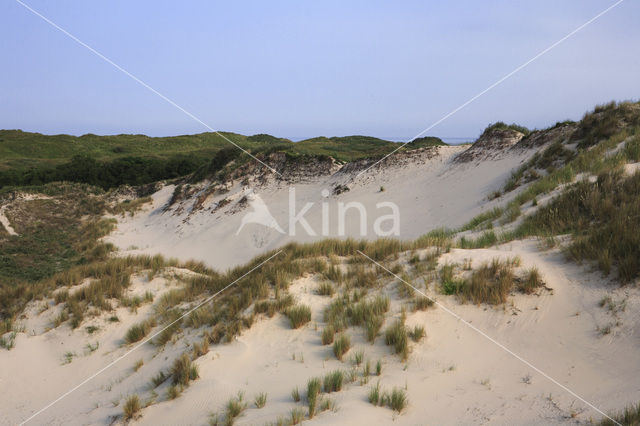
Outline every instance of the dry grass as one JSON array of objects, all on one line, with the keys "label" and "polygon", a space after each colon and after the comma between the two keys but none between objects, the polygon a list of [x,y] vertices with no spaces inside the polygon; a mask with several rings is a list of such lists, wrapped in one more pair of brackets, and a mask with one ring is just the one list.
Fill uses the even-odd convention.
[{"label": "dry grass", "polygon": [[285,310],[285,314],[289,319],[293,329],[298,328],[307,323],[311,320],[311,310],[309,306],[305,305],[298,305],[289,308]]},{"label": "dry grass", "polygon": [[123,407],[123,415],[125,419],[129,420],[133,418],[138,414],[141,409],[141,404],[138,395],[131,395],[126,401]]}]

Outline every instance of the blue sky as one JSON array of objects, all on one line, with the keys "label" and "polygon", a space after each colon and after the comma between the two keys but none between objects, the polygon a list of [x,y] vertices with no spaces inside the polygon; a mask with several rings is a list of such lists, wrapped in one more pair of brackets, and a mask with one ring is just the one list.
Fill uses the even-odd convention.
[{"label": "blue sky", "polygon": [[[244,134],[267,133],[290,138],[360,134],[399,139],[410,138],[614,2],[601,0],[544,1],[268,1],[59,1],[25,0],[28,4],[215,128]],[[0,127],[48,133],[95,134],[140,133],[152,135],[171,135],[203,132],[205,128],[11,0],[0,2]],[[443,137],[476,137],[488,123],[500,120],[542,128],[565,118],[576,119],[599,102],[640,98],[640,2],[628,0],[428,133]]]}]

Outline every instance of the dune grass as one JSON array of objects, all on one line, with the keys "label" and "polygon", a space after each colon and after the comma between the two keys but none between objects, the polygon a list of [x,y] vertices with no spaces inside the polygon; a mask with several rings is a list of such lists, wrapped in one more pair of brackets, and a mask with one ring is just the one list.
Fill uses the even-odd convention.
[{"label": "dune grass", "polygon": [[187,353],[183,353],[182,355],[176,358],[171,369],[171,373],[172,383],[175,385],[188,386],[191,381],[197,379],[199,376],[197,365],[193,364],[191,358]]},{"label": "dune grass", "polygon": [[637,404],[628,406],[620,412],[612,414],[611,416],[615,421],[615,422],[607,418],[602,419],[599,423],[599,425],[604,426],[613,426],[617,424],[621,424],[625,426],[640,426],[640,403]]},{"label": "dune grass", "polygon": [[396,319],[385,331],[385,344],[393,347],[394,353],[400,355],[402,360],[406,360],[409,354],[408,339],[408,333],[404,323],[404,318],[400,319]]},{"label": "dune grass", "polygon": [[285,310],[285,314],[289,319],[293,328],[299,328],[303,325],[307,323],[311,320],[311,310],[309,306],[305,305],[298,305],[289,308]]},{"label": "dune grass", "polygon": [[336,370],[329,373],[324,376],[323,381],[323,391],[326,393],[337,392],[341,390],[343,385],[344,377],[344,373],[340,370]]},{"label": "dune grass", "polygon": [[640,172],[626,179],[618,172],[609,172],[598,176],[597,182],[591,183],[587,181],[579,182],[559,196],[546,206],[540,208],[536,214],[527,218],[518,229],[518,235],[556,235],[570,233],[574,236],[567,250],[568,257],[576,261],[592,260],[604,274],[608,274],[615,269],[619,280],[624,283],[631,282],[640,276],[640,235],[637,231],[640,227]]},{"label": "dune grass", "polygon": [[138,395],[132,395],[128,397],[123,407],[123,415],[125,419],[129,420],[133,418],[140,412],[141,408],[141,404]]},{"label": "dune grass", "polygon": [[129,344],[134,343],[141,340],[146,337],[152,328],[156,325],[155,320],[151,319],[150,320],[146,320],[139,323],[135,324],[129,328],[125,336],[125,341]]},{"label": "dune grass", "polygon": [[351,340],[349,335],[344,333],[340,333],[335,339],[333,346],[333,352],[338,360],[342,360],[343,356],[348,352],[351,346]]},{"label": "dune grass", "polygon": [[306,396],[308,405],[308,415],[311,420],[316,412],[319,395],[321,391],[321,382],[320,378],[311,378],[307,383],[307,392]]}]

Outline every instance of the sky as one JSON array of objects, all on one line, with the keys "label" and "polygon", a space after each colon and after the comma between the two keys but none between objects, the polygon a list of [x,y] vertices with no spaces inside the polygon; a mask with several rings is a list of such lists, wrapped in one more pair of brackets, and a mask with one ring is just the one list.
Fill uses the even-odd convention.
[{"label": "sky", "polygon": [[[395,140],[408,140],[614,3],[610,0],[472,1],[233,1],[21,0],[216,130],[246,134],[267,133],[296,140],[314,136],[370,135]],[[55,134],[103,134],[140,133],[155,136],[200,133],[208,129],[12,0],[0,1],[0,128]],[[447,138],[474,138],[492,121],[516,122],[531,128],[542,128],[567,119],[578,119],[597,104],[613,100],[640,99],[640,1],[626,0],[614,9],[426,133]]]}]

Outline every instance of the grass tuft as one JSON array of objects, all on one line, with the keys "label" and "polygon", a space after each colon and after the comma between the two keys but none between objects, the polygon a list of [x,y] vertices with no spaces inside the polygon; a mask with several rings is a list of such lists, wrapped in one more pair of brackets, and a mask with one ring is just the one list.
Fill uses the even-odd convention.
[{"label": "grass tuft", "polygon": [[124,418],[128,420],[133,418],[141,409],[141,404],[138,395],[131,395],[126,401],[123,407],[123,412]]},{"label": "grass tuft", "polygon": [[296,329],[307,323],[311,320],[311,310],[309,306],[305,305],[298,305],[286,309],[285,314],[289,319],[293,328]]},{"label": "grass tuft", "polygon": [[333,350],[334,354],[338,360],[342,360],[343,356],[349,350],[351,346],[351,342],[349,334],[340,333],[335,340],[333,346]]}]

